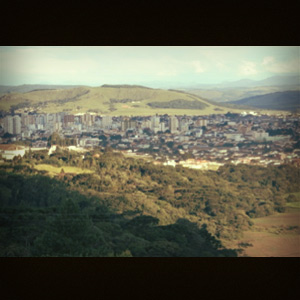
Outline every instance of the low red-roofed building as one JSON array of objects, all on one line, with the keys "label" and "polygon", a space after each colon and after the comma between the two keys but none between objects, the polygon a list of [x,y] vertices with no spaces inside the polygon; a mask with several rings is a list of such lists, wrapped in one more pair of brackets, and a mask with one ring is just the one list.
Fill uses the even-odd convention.
[{"label": "low red-roofed building", "polygon": [[8,160],[12,160],[14,157],[19,155],[22,157],[25,155],[26,147],[18,145],[10,144],[0,144],[0,153],[2,157]]}]

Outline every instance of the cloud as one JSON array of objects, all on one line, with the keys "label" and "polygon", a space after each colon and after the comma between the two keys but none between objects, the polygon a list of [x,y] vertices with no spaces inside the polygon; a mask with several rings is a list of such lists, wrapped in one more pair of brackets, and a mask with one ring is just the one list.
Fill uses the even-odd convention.
[{"label": "cloud", "polygon": [[298,58],[283,62],[279,62],[274,59],[270,60],[271,59],[265,60],[268,58],[265,58],[263,62],[263,64],[265,67],[267,71],[275,73],[292,73],[296,72],[299,73],[300,71],[299,62],[299,58]]},{"label": "cloud", "polygon": [[258,73],[258,72],[256,68],[256,64],[253,62],[249,61],[245,61],[241,64],[243,65],[240,65],[239,70],[242,75],[247,75],[245,76],[254,75]]},{"label": "cloud", "polygon": [[194,71],[197,73],[201,73],[205,72],[205,68],[203,66],[200,61],[192,61],[191,64],[194,68]]},{"label": "cloud", "polygon": [[266,56],[268,57],[264,57],[262,64],[265,65],[269,65],[269,64],[274,62],[275,61],[274,57],[270,56]]}]

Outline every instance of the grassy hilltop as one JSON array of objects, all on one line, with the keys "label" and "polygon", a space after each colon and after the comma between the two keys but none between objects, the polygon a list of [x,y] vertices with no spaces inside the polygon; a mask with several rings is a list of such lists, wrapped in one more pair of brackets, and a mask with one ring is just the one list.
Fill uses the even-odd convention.
[{"label": "grassy hilltop", "polygon": [[36,90],[24,93],[13,93],[5,94],[0,97],[0,110],[8,111],[11,109],[30,107],[36,109],[40,112],[51,113],[62,111],[67,111],[71,113],[86,112],[94,112],[102,114],[117,115],[149,115],[158,113],[198,115],[203,115],[216,113],[237,112],[244,110],[231,107],[226,107],[222,106],[217,103],[212,103],[196,95],[174,90],[170,90],[154,89],[140,86],[128,85],[104,85],[100,87],[87,87],[85,86],[68,89],[58,89]]}]

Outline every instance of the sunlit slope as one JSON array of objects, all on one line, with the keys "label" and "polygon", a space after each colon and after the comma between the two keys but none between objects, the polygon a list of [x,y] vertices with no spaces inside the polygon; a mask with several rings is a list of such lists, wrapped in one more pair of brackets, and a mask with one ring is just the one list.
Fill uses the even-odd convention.
[{"label": "sunlit slope", "polygon": [[66,111],[71,113],[86,112],[94,112],[102,114],[119,115],[149,115],[157,113],[200,115],[216,113],[226,113],[227,111],[236,112],[242,111],[237,109],[222,107],[217,104],[208,102],[199,96],[173,90],[154,89],[138,86],[103,86],[101,87],[81,87],[69,89],[47,90],[42,90],[23,93],[14,93],[3,95],[0,99],[0,109],[6,111],[12,108],[29,107],[36,109],[40,112],[54,113],[55,112]]}]

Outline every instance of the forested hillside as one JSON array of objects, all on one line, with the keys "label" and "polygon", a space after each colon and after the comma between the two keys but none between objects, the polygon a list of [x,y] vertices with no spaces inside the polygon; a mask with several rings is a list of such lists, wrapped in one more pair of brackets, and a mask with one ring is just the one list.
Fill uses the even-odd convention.
[{"label": "forested hillside", "polygon": [[[0,165],[0,188],[1,256],[236,256],[238,251],[224,249],[221,241],[234,239],[242,236],[242,232],[252,226],[251,218],[285,211],[286,201],[293,201],[288,195],[299,191],[298,183],[300,178],[299,169],[289,165],[268,168],[243,165],[236,166],[228,165],[221,168],[217,172],[195,170],[179,167],[156,166],[143,160],[126,158],[121,154],[109,150],[102,152],[98,150],[85,154],[84,158],[78,153],[59,150],[49,157],[46,152],[29,153],[22,158],[17,158],[12,162],[5,162]],[[61,168],[61,172],[55,175],[48,173],[46,165]],[[72,173],[64,172],[74,166]],[[83,173],[86,168],[91,173]]]}]

